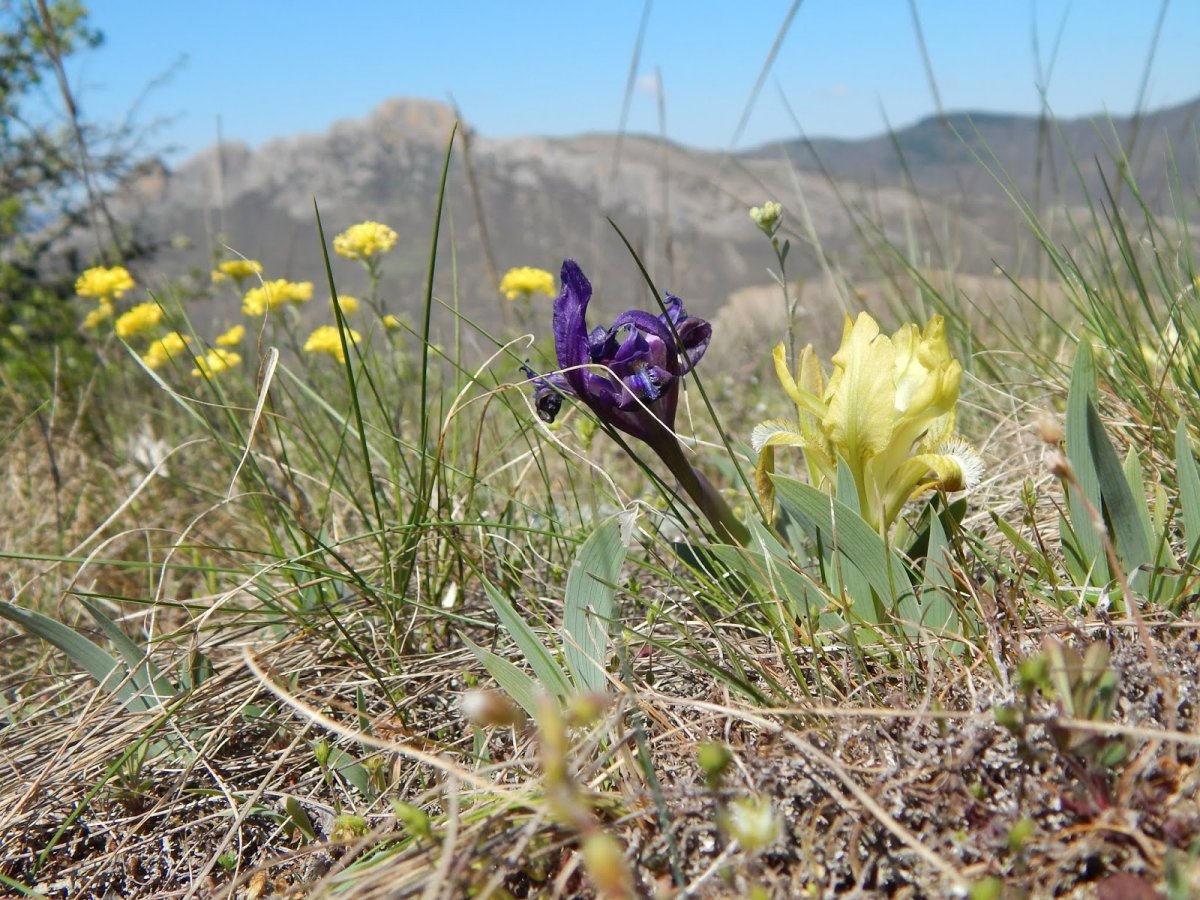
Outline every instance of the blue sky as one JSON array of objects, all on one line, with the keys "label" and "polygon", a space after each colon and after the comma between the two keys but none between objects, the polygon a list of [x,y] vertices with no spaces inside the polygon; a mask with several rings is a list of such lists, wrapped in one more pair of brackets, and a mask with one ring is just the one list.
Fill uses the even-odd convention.
[{"label": "blue sky", "polygon": [[[287,0],[89,0],[93,24],[106,33],[105,46],[72,63],[71,78],[86,114],[100,121],[122,118],[136,102],[139,121],[163,120],[153,143],[177,147],[176,159],[212,143],[220,116],[224,137],[256,144],[277,136],[323,130],[336,119],[362,117],[385,98],[401,95],[443,100],[453,94],[468,121],[487,137],[617,130],[642,0],[612,0],[608,3],[459,0],[453,3],[368,0],[346,3]],[[1036,32],[1044,72],[1058,43],[1046,93],[1054,113],[1069,117],[1105,110],[1121,115],[1133,110],[1161,4],[1149,0],[916,0],[941,101],[947,110],[1038,111]],[[935,110],[935,103],[920,55],[908,0],[804,0],[737,146],[797,135],[787,105],[810,136],[861,137],[913,122]],[[651,8],[629,120],[631,131],[658,132],[654,73],[661,71],[668,137],[687,145],[717,149],[729,147],[758,74],[792,1],[656,0]],[[1200,96],[1200,70],[1195,49],[1200,36],[1200,2],[1178,0],[1168,7],[1145,98],[1150,109]]]}]

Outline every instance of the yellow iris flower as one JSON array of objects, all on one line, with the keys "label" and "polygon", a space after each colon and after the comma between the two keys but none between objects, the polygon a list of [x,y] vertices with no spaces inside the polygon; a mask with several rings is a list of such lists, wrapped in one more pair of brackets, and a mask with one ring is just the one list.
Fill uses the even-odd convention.
[{"label": "yellow iris flower", "polygon": [[773,501],[769,475],[774,470],[774,449],[783,445],[803,448],[812,483],[834,494],[839,460],[848,467],[856,486],[858,511],[880,534],[885,535],[907,501],[932,489],[956,491],[975,487],[982,473],[982,462],[973,448],[953,436],[962,367],[951,355],[942,317],[934,316],[923,329],[909,323],[890,336],[882,335],[874,319],[864,311],[855,321],[848,317],[827,383],[810,345],[803,350],[795,375],[789,370],[783,344],[774,350],[775,369],[785,392],[797,406],[795,420],[772,420],[755,427],[751,442],[759,455],[757,484],[767,506]]}]

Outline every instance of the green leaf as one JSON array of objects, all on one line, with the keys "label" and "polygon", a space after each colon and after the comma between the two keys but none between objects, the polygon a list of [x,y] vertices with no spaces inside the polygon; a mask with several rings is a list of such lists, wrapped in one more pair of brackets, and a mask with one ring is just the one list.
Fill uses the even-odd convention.
[{"label": "green leaf", "polygon": [[1188,551],[1186,557],[1188,563],[1195,564],[1197,560],[1197,549],[1200,545],[1200,476],[1188,436],[1186,420],[1181,417],[1177,426],[1175,444],[1178,487],[1183,524],[1183,529]]},{"label": "green leaf", "polygon": [[376,794],[371,785],[370,776],[366,768],[352,756],[337,748],[331,750],[328,764],[331,769],[336,771],[340,774],[367,800],[373,800]]},{"label": "green leaf", "polygon": [[[847,594],[851,599],[853,609],[860,615],[867,610],[871,610],[871,617],[864,620],[876,623],[882,619],[881,611],[876,605],[876,599],[871,596],[871,585],[855,565],[848,566],[835,564],[830,571],[838,572]],[[853,509],[857,510],[862,508],[862,498],[858,496],[857,487],[852,473],[845,461],[839,458],[837,468],[837,497]],[[834,554],[848,560],[843,549],[838,549]],[[879,594],[878,598],[884,598],[887,594]],[[852,497],[853,502],[846,502]]]},{"label": "green leaf", "polygon": [[177,689],[163,675],[146,653],[111,619],[92,601],[86,598],[81,598],[81,603],[113,644],[133,674],[132,680],[146,698],[159,703],[175,694]]},{"label": "green leaf", "polygon": [[317,840],[317,835],[310,818],[295,798],[289,795],[285,799],[284,804],[288,820],[309,842]]},{"label": "green leaf", "polygon": [[540,692],[536,682],[511,662],[474,643],[464,636],[460,637],[501,688],[533,718],[538,715],[538,699]]},{"label": "green leaf", "polygon": [[[864,577],[879,597],[892,603],[911,590],[901,562],[872,528],[855,510],[806,483],[776,475],[772,476],[776,486],[777,496],[782,502],[813,522],[826,535],[832,536],[837,548]],[[877,620],[874,604],[861,604],[857,601],[852,612],[866,622],[874,624]]]},{"label": "green leaf", "polygon": [[1145,534],[1149,544],[1153,544],[1155,540],[1155,532],[1150,515],[1150,505],[1143,475],[1140,456],[1132,445],[1128,450],[1122,465],[1122,470]]},{"label": "green leaf", "polygon": [[615,589],[626,554],[626,548],[621,539],[622,517],[614,516],[603,522],[587,539],[578,550],[567,577],[564,607],[564,651],[567,663],[581,689],[602,694],[607,688],[605,663],[608,655],[611,628],[616,614]]},{"label": "green leaf", "polygon": [[1098,413],[1089,398],[1086,409],[1088,436],[1104,506],[1116,537],[1116,549],[1132,586],[1139,590],[1144,590],[1144,583],[1150,574],[1143,567],[1151,562],[1150,541],[1115,450],[1105,433]]},{"label": "green leaf", "polygon": [[490,601],[502,625],[514,640],[546,691],[555,696],[565,696],[571,693],[570,682],[550,652],[541,642],[530,626],[520,616],[507,598],[486,579],[483,585]]},{"label": "green leaf", "polygon": [[[1096,471],[1089,439],[1088,418],[1088,405],[1097,395],[1096,370],[1091,344],[1084,338],[1078,344],[1069,392],[1065,424],[1066,452],[1079,486],[1068,485],[1068,506],[1071,528],[1081,556],[1081,568],[1091,574],[1091,584],[1105,586],[1111,579],[1100,536],[1092,522],[1087,505],[1088,501],[1097,510],[1101,510],[1101,496],[1099,478]],[[1062,533],[1064,543],[1068,538]]]},{"label": "green leaf", "polygon": [[0,600],[0,616],[11,621],[26,631],[46,641],[64,652],[77,665],[88,673],[133,711],[147,711],[158,704],[144,696],[132,680],[126,680],[127,669],[103,649],[71,628],[40,613]]},{"label": "green leaf", "polygon": [[899,613],[910,635],[917,636],[923,630],[939,635],[945,634],[962,635],[955,606],[951,601],[953,580],[950,571],[949,545],[940,516],[933,513],[930,517],[929,540],[919,604],[911,593],[902,598],[899,607]]}]

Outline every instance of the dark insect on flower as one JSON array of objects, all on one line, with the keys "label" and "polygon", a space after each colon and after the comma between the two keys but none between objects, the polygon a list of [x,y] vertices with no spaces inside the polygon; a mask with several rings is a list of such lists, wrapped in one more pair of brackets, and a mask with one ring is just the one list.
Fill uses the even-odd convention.
[{"label": "dark insect on flower", "polygon": [[540,419],[552,424],[561,408],[563,392],[570,389],[565,383],[557,386],[553,383],[560,380],[555,376],[539,376],[527,365],[522,365],[521,369],[529,378],[534,386],[534,406]]},{"label": "dark insect on flower", "polygon": [[620,315],[610,328],[587,329],[586,312],[593,289],[575,261],[565,260],[561,272],[562,291],[554,303],[553,324],[558,372],[540,376],[523,366],[534,385],[534,402],[540,417],[550,423],[558,413],[563,395],[574,397],[589,406],[601,421],[652,444],[673,432],[681,376],[701,359],[711,339],[711,327],[707,321],[687,314],[679,298],[667,294],[665,316],[632,309]]}]

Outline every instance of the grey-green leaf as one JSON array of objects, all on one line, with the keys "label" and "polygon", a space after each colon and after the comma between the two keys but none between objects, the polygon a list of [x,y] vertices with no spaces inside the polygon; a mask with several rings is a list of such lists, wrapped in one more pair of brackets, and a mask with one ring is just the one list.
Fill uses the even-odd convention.
[{"label": "grey-green leaf", "polygon": [[1100,485],[1090,445],[1087,408],[1097,393],[1095,361],[1090,343],[1083,338],[1078,344],[1069,392],[1065,424],[1066,452],[1079,487],[1070,486],[1068,490],[1068,506],[1071,526],[1081,554],[1083,568],[1092,573],[1091,583],[1102,586],[1110,581],[1111,576],[1103,553],[1102,542],[1088,511],[1088,502],[1098,511],[1101,507]]},{"label": "grey-green leaf", "polygon": [[1188,550],[1187,559],[1189,563],[1195,564],[1197,560],[1197,548],[1200,543],[1200,475],[1189,441],[1186,421],[1181,417],[1176,432],[1175,447],[1178,485],[1184,532]]},{"label": "grey-green leaf", "polygon": [[556,696],[564,696],[572,692],[569,681],[550,652],[541,642],[532,629],[516,611],[509,600],[494,586],[485,580],[483,584],[490,601],[502,625],[514,640],[546,691]]},{"label": "grey-green leaf", "polygon": [[175,689],[168,679],[163,676],[158,668],[144,651],[110,618],[92,601],[86,598],[81,598],[81,603],[115,647],[133,674],[132,680],[146,697],[153,698],[156,693],[158,703],[174,695]]},{"label": "grey-green leaf", "polygon": [[13,622],[26,631],[46,641],[64,652],[76,664],[103,685],[131,710],[144,711],[155,707],[154,701],[141,695],[137,685],[126,679],[128,670],[106,651],[82,635],[65,625],[40,613],[0,600],[0,616]]},{"label": "grey-green leaf", "polygon": [[568,573],[564,607],[565,657],[579,687],[590,692],[604,692],[607,686],[605,663],[607,659],[612,624],[615,617],[615,589],[626,554],[626,549],[621,539],[621,518],[611,517],[601,524],[582,544]]},{"label": "grey-green leaf", "polygon": [[538,704],[539,690],[535,681],[511,662],[474,643],[463,635],[464,642],[501,688],[532,717],[538,716]]},{"label": "grey-green leaf", "polygon": [[[902,565],[882,539],[855,510],[806,483],[780,476],[773,476],[779,500],[814,522],[823,533],[834,538],[837,547],[865,578],[879,597],[893,603],[911,590]],[[856,597],[855,613],[868,622],[875,622],[876,618],[873,608],[859,608]]]},{"label": "grey-green leaf", "polygon": [[918,623],[922,629],[927,629],[935,634],[961,635],[963,631],[958,619],[958,613],[951,599],[954,580],[950,569],[951,563],[949,543],[940,515],[932,514],[930,518],[930,533],[919,607],[913,602],[902,602],[901,609],[905,618]]},{"label": "grey-green leaf", "polygon": [[1137,589],[1142,590],[1149,573],[1142,568],[1151,561],[1150,544],[1116,451],[1106,435],[1098,413],[1089,398],[1086,408],[1088,439],[1104,506],[1115,532],[1117,549],[1127,576]]}]

